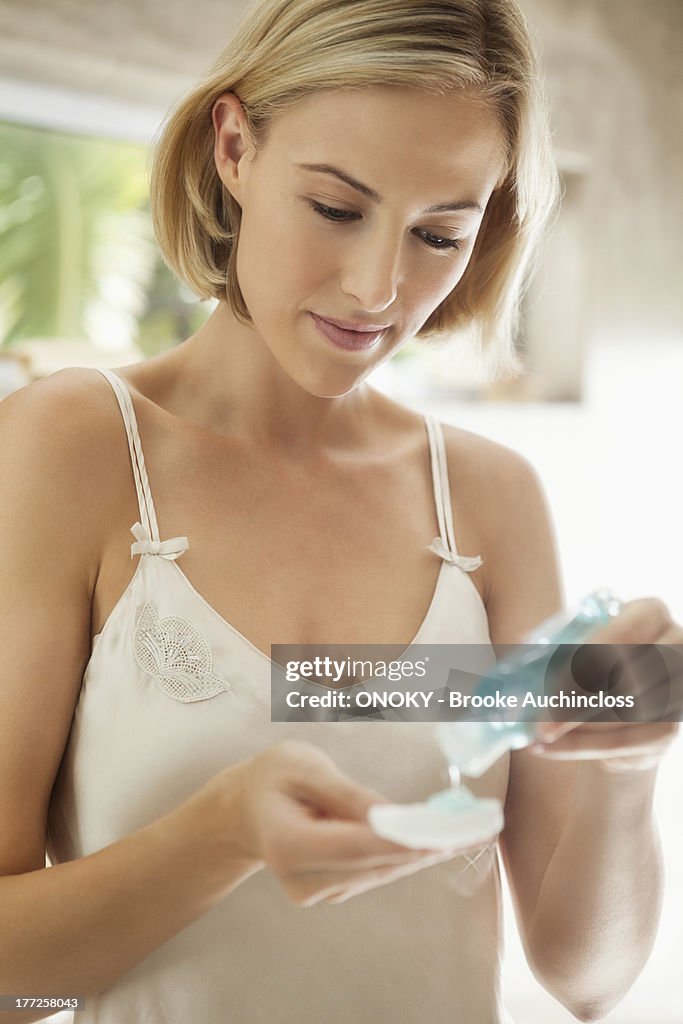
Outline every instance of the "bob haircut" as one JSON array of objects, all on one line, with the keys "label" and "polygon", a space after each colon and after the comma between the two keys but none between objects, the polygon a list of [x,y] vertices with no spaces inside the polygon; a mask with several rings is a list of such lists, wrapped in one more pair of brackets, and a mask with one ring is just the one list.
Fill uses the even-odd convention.
[{"label": "bob haircut", "polygon": [[219,179],[214,162],[213,102],[226,90],[239,95],[257,151],[266,142],[269,122],[309,93],[330,88],[358,88],[393,84],[443,95],[454,89],[469,89],[493,105],[505,130],[508,157],[502,180],[491,195],[468,267],[457,285],[425,321],[415,338],[438,340],[466,330],[491,372],[500,377],[520,370],[514,346],[521,298],[542,232],[558,202],[559,178],[551,147],[547,108],[531,36],[515,0],[261,0],[246,9],[229,43],[202,80],[170,114],[155,145],[151,172],[151,203],[155,231],[167,264],[201,298],[226,299],[240,322],[252,322],[237,281],[236,256],[242,210]]}]

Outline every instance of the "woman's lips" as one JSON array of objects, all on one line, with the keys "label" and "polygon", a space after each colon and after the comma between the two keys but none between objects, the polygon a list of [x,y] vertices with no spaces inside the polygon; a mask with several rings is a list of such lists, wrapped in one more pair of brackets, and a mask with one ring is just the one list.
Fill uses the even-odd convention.
[{"label": "woman's lips", "polygon": [[348,350],[355,351],[366,350],[376,345],[385,335],[387,328],[379,331],[358,331],[341,328],[311,312],[309,314],[321,334],[338,347]]}]

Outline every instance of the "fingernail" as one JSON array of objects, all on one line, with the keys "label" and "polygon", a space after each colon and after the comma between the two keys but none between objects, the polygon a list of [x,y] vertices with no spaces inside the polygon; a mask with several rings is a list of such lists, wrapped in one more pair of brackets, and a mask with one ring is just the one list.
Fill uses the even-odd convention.
[{"label": "fingernail", "polygon": [[552,743],[561,735],[564,730],[563,725],[547,726],[543,726],[543,725],[538,728],[537,733],[538,739],[543,743]]}]

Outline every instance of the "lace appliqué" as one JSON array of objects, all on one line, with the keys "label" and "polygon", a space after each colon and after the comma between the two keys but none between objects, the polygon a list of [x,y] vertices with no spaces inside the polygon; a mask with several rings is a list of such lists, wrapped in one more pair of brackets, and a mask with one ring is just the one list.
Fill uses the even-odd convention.
[{"label": "lace appliqu\u00e9", "polygon": [[156,608],[148,601],[143,607],[137,620],[134,635],[134,653],[136,661],[141,669],[153,677],[160,688],[167,696],[182,702],[193,702],[207,699],[230,689],[230,684],[214,674],[212,653],[206,640],[196,627],[181,617],[171,615],[160,620]]}]

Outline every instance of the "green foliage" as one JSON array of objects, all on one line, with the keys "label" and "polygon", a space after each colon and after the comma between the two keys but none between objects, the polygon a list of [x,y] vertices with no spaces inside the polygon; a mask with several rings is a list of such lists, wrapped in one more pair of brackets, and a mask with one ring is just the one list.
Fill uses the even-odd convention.
[{"label": "green foliage", "polygon": [[181,287],[162,262],[155,244],[148,208],[147,155],[145,146],[69,135],[0,123],[0,346],[8,347],[29,338],[85,338],[94,341],[139,341],[147,356],[182,340],[184,328],[196,329],[209,310],[181,294]]}]

